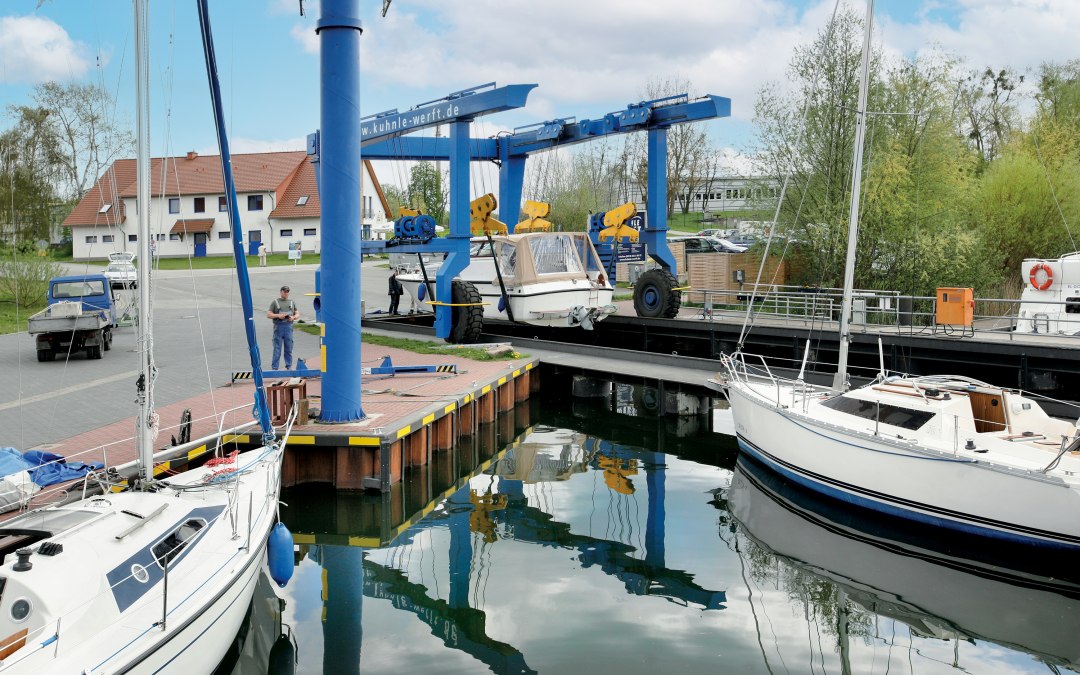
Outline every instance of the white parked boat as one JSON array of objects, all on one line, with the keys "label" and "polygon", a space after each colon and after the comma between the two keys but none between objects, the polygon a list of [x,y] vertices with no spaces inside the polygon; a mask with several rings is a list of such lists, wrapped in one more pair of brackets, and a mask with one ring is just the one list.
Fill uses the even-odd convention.
[{"label": "white parked boat", "polygon": [[1015,331],[1021,333],[1060,335],[1080,335],[1080,252],[1073,252],[1056,259],[1028,259],[1023,261],[1021,271],[1024,283]]},{"label": "white parked boat", "polygon": [[[0,526],[0,672],[41,673],[212,672],[229,648],[248,609],[259,574],[266,563],[267,543],[277,515],[283,442],[275,441],[259,379],[256,402],[266,447],[243,455],[220,456],[201,467],[162,479],[154,478],[152,451],[156,415],[153,409],[153,383],[156,373],[152,351],[150,265],[139,265],[139,375],[137,389],[136,445],[139,452],[140,477],[123,491],[31,511]],[[138,203],[150,205],[146,75],[146,0],[135,2],[138,86]],[[253,314],[242,252],[237,261],[248,324]],[[149,213],[140,218],[139,257],[149,261]],[[226,193],[235,201],[227,144],[222,138]],[[209,72],[213,59],[208,25],[203,25]],[[229,210],[234,232],[242,230],[234,208]],[[260,373],[257,347],[252,347],[253,371]],[[200,4],[200,18],[207,22],[205,1]],[[220,103],[215,74],[212,79],[216,102]],[[223,135],[219,104],[217,118]]]},{"label": "white parked boat", "polygon": [[1072,549],[1080,547],[1080,431],[1075,424],[1050,418],[1033,399],[1019,391],[955,376],[915,377],[887,376],[883,365],[876,381],[853,391],[848,390],[847,369],[854,262],[866,98],[871,14],[867,13],[853,178],[848,250],[840,328],[840,356],[833,388],[811,386],[801,380],[776,377],[762,361],[741,353],[722,357],[724,372],[711,384],[727,393],[741,450],[794,482],[852,504],[907,518],[924,524],[1047,547]]},{"label": "white parked boat", "polygon": [[[585,232],[530,232],[477,238],[472,239],[470,264],[453,282],[453,301],[455,305],[470,306],[471,315],[462,319],[455,315],[455,328],[462,327],[462,331],[451,338],[456,342],[471,342],[478,338],[483,320],[503,320],[539,326],[579,326],[586,329],[615,311],[612,301],[614,288],[607,279],[592,243]],[[435,277],[432,267],[426,264],[423,269],[414,269],[397,277],[408,294],[420,303],[434,299]]]}]

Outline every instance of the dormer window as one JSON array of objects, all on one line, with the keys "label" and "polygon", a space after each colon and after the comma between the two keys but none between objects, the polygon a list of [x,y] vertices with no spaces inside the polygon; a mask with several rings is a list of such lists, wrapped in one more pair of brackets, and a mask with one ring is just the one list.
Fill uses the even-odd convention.
[{"label": "dormer window", "polygon": [[306,205],[308,201],[309,197],[308,195],[304,195],[299,197],[296,203],[296,206],[301,207]]},{"label": "dormer window", "polygon": [[98,213],[100,214],[104,214],[108,212],[111,208],[112,204],[110,203],[106,203],[99,209]]}]

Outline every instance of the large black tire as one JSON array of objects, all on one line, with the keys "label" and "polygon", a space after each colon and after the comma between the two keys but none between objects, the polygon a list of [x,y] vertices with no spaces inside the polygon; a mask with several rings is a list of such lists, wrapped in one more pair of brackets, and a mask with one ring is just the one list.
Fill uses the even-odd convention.
[{"label": "large black tire", "polygon": [[483,315],[482,298],[479,292],[472,283],[455,279],[452,283],[452,303],[456,306],[452,307],[452,326],[447,341],[451,343],[460,344],[475,343],[481,335],[483,324]]},{"label": "large black tire", "polygon": [[678,285],[676,278],[668,271],[663,269],[653,269],[642,274],[635,285],[634,296],[634,306],[637,316],[648,318],[672,318],[676,317],[681,306],[681,296],[679,291],[675,290]]},{"label": "large black tire", "polygon": [[37,360],[40,362],[52,361],[55,357],[55,353],[50,349],[46,349],[42,350],[37,350]]},{"label": "large black tire", "polygon": [[88,359],[102,359],[102,353],[101,346],[92,346],[86,347],[86,354]]},{"label": "large black tire", "polygon": [[111,330],[106,330],[103,335],[103,348],[105,352],[111,350],[112,338],[113,340]]}]

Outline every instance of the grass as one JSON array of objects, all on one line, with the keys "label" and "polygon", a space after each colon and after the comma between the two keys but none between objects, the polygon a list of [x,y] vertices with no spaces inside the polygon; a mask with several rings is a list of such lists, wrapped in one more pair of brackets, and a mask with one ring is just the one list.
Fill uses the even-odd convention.
[{"label": "grass", "polygon": [[44,308],[46,304],[44,299],[30,307],[25,308],[17,307],[12,298],[0,296],[0,334],[14,333],[26,330],[28,317]]},{"label": "grass", "polygon": [[[362,333],[362,340],[365,344],[391,347],[422,354],[447,355],[456,356],[472,360],[483,361],[513,360],[527,356],[517,352],[495,355],[482,348],[465,346],[452,346],[442,343]],[[318,324],[296,324],[296,329],[313,335],[321,335],[321,330]]]}]

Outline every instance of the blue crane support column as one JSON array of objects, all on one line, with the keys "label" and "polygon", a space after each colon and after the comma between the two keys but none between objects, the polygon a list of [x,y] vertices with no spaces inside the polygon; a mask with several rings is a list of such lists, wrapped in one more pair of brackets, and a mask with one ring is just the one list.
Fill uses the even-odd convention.
[{"label": "blue crane support column", "polygon": [[646,244],[650,255],[666,269],[673,272],[677,269],[675,259],[667,245],[666,236],[668,228],[667,223],[667,194],[668,190],[667,171],[667,127],[648,130],[647,136],[647,223],[640,240]]},{"label": "blue crane support column", "polygon": [[321,422],[347,422],[362,419],[364,415],[361,405],[361,264],[362,232],[358,222],[361,212],[359,189],[361,168],[360,97],[359,84],[359,48],[362,29],[359,17],[359,0],[322,0],[317,32],[320,39],[321,84],[320,89],[321,117],[320,179],[322,248],[320,302],[324,323]]},{"label": "blue crane support column", "polygon": [[499,177],[499,217],[508,227],[512,233],[520,216],[523,187],[527,155],[509,156],[509,144],[503,144],[500,148],[500,155],[501,163]]},{"label": "blue crane support column", "polygon": [[445,305],[436,307],[435,334],[441,338],[450,335],[452,324],[452,307],[447,306],[452,302],[452,280],[468,266],[469,260],[468,241],[471,237],[470,226],[470,201],[469,197],[470,177],[469,119],[457,119],[450,123],[450,168],[449,179],[450,231],[449,238],[453,241],[465,240],[460,246],[451,248],[436,275],[436,300]]}]

